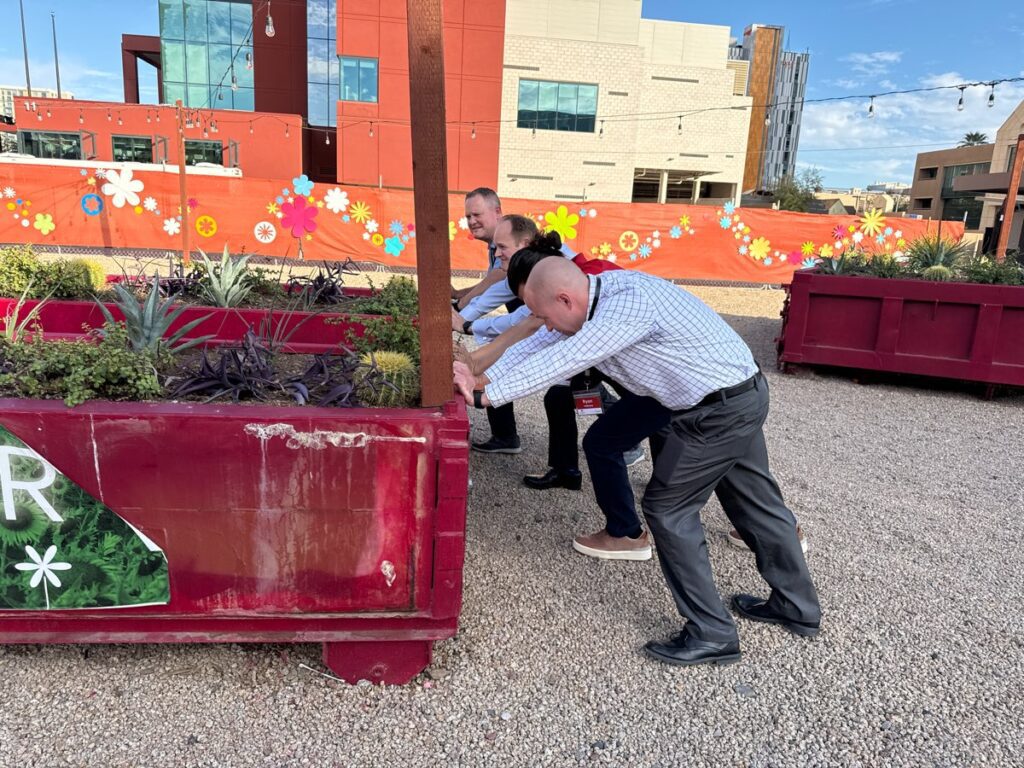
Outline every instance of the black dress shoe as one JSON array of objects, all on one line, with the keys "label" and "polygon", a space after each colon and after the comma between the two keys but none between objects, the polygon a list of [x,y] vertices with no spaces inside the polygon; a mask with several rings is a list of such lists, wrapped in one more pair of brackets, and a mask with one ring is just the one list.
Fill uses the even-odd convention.
[{"label": "black dress shoe", "polygon": [[739,661],[741,657],[738,641],[724,642],[712,642],[697,640],[684,631],[676,634],[666,643],[651,641],[645,644],[644,651],[651,657],[666,664],[685,666],[704,664],[726,665]]},{"label": "black dress shoe", "polygon": [[508,438],[498,438],[493,436],[485,442],[476,442],[472,443],[472,449],[476,451],[486,453],[517,454],[522,451],[519,437],[515,436]]},{"label": "black dress shoe", "polygon": [[545,475],[528,475],[523,478],[523,482],[527,487],[538,490],[547,490],[553,488],[564,488],[579,491],[582,486],[582,476],[578,470],[562,470],[550,469]]},{"label": "black dress shoe", "polygon": [[775,612],[767,606],[767,602],[751,595],[743,594],[738,594],[733,596],[731,603],[736,612],[743,617],[755,621],[777,624],[795,634],[806,637],[815,637],[819,632],[821,627],[817,624],[810,624],[797,621],[787,618]]}]

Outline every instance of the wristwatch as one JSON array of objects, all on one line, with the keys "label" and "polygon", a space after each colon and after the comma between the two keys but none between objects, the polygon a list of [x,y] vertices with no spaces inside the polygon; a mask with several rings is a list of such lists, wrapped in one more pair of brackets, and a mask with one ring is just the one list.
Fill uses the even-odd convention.
[{"label": "wristwatch", "polygon": [[466,335],[472,335],[472,329],[471,329],[473,321],[469,320],[465,320],[463,324],[462,329],[462,333]]},{"label": "wristwatch", "polygon": [[486,407],[483,405],[482,398],[484,392],[483,390],[473,390],[473,403],[475,408],[480,409]]}]

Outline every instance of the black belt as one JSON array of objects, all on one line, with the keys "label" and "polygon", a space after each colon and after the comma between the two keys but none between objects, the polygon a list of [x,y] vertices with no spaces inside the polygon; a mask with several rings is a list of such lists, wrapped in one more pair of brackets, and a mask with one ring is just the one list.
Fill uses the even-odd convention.
[{"label": "black belt", "polygon": [[762,374],[758,373],[746,380],[738,384],[728,388],[724,388],[711,393],[706,396],[698,403],[690,408],[684,409],[676,413],[681,413],[694,410],[694,409],[718,403],[723,403],[730,398],[735,397],[757,387],[757,379]]}]

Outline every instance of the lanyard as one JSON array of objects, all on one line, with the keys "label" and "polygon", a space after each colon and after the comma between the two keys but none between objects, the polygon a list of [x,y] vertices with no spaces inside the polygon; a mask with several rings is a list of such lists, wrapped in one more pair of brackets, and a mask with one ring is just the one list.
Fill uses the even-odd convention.
[{"label": "lanyard", "polygon": [[601,280],[600,276],[596,276],[594,299],[593,299],[587,319],[588,321],[592,320],[600,297],[601,289]]}]

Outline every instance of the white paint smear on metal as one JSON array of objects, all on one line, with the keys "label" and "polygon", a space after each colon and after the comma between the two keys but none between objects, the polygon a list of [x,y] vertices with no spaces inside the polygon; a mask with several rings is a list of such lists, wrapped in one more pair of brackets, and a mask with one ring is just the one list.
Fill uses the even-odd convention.
[{"label": "white paint smear on metal", "polygon": [[362,432],[348,432],[317,430],[306,432],[297,431],[294,425],[280,423],[276,424],[249,424],[244,427],[246,433],[263,441],[279,437],[285,439],[287,447],[294,450],[305,449],[323,450],[329,446],[344,448],[363,448],[373,442],[391,442],[426,443],[426,436],[408,437],[369,434]]}]

